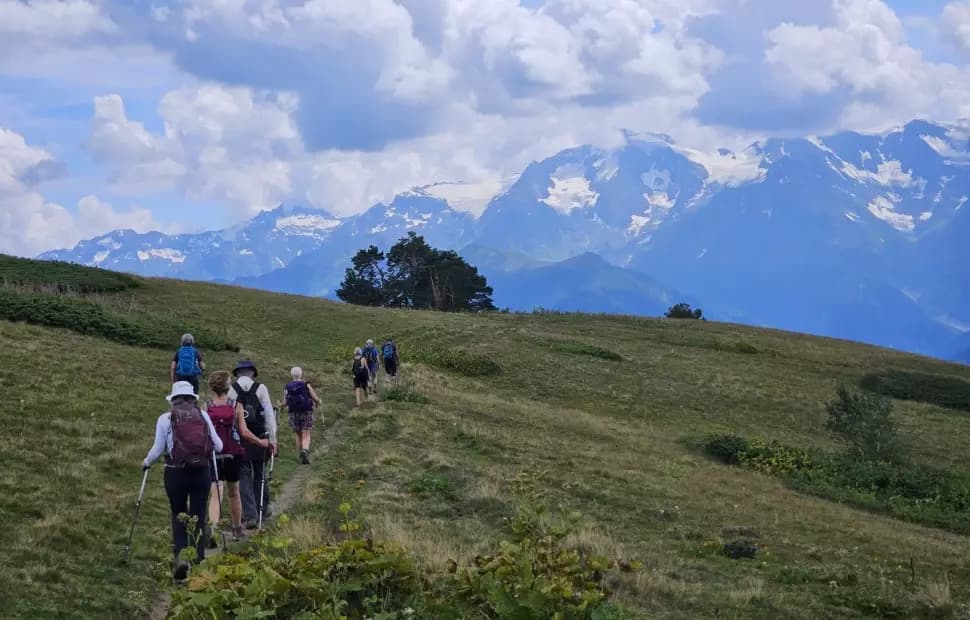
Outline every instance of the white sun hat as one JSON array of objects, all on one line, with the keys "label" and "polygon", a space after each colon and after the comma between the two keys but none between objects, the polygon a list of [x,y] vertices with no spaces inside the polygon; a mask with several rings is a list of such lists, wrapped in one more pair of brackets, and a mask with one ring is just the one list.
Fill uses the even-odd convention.
[{"label": "white sun hat", "polygon": [[181,396],[188,396],[197,399],[198,397],[192,384],[186,381],[178,381],[172,385],[172,393],[165,398],[170,402],[175,398]]}]

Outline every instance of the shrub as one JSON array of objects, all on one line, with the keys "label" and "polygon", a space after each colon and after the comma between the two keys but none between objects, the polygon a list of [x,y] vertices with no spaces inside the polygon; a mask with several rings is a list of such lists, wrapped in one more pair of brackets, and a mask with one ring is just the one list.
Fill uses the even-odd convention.
[{"label": "shrub", "polygon": [[0,283],[8,285],[25,286],[37,289],[64,292],[70,291],[79,293],[116,292],[136,287],[140,282],[133,277],[119,273],[62,262],[42,261],[0,255]]},{"label": "shrub", "polygon": [[732,465],[741,465],[743,457],[748,450],[749,444],[745,438],[737,435],[723,434],[719,435],[711,435],[705,438],[702,442],[702,449],[709,456],[725,464]]},{"label": "shrub", "polygon": [[342,542],[315,547],[290,556],[287,540],[269,539],[250,557],[226,554],[208,562],[191,578],[187,589],[175,591],[169,617],[175,620],[193,620],[200,618],[264,617],[285,619],[310,617],[337,620],[343,618],[380,618],[388,620],[413,617],[427,606],[420,576],[408,555],[396,546],[354,537]]},{"label": "shrub", "polygon": [[867,375],[860,380],[860,387],[871,392],[898,399],[924,402],[948,408],[970,412],[970,382],[954,376],[896,371],[886,371]]},{"label": "shrub", "polygon": [[724,463],[746,467],[767,475],[780,476],[796,489],[830,500],[847,503],[872,512],[885,514],[905,520],[962,534],[970,533],[970,524],[965,516],[970,507],[970,477],[915,464],[898,461],[859,459],[855,454],[837,455],[810,452],[776,442],[750,441],[735,435],[710,435],[700,444],[704,452]]},{"label": "shrub", "polygon": [[814,464],[813,459],[806,450],[786,446],[776,441],[767,442],[756,440],[751,442],[739,456],[740,465],[768,475],[787,475],[799,470],[812,468]]},{"label": "shrub", "polygon": [[694,319],[699,320],[703,318],[703,312],[700,308],[694,309],[691,308],[690,304],[684,303],[679,303],[670,307],[665,314],[665,318],[682,319]]},{"label": "shrub", "polygon": [[408,486],[409,493],[420,495],[436,495],[449,500],[455,499],[457,495],[449,480],[443,477],[427,473],[409,481]]},{"label": "shrub", "polygon": [[429,399],[415,390],[413,383],[408,382],[384,388],[381,392],[381,398],[386,401],[403,402],[418,404],[425,404],[429,402]]},{"label": "shrub", "polygon": [[[9,289],[0,289],[0,319],[26,322],[43,326],[65,328],[85,335],[98,336],[121,343],[135,346],[165,348],[170,347],[184,329],[154,317],[128,318],[113,314],[98,304],[78,298],[17,292]],[[203,330],[192,330],[198,342],[210,350],[238,350],[238,348],[220,337]]]},{"label": "shrub", "polygon": [[843,387],[838,390],[838,399],[827,404],[828,418],[826,425],[831,432],[849,443],[856,455],[866,458],[891,460],[897,456],[898,446],[896,428],[891,416],[892,404],[888,399],[874,394],[852,390]]},{"label": "shrub", "polygon": [[633,571],[640,569],[639,562],[611,561],[606,558],[596,557],[566,544],[566,539],[581,520],[578,513],[554,516],[535,490],[534,483],[541,476],[521,476],[513,483],[521,503],[515,517],[509,521],[508,538],[501,541],[492,553],[476,557],[473,565],[457,572],[455,580],[459,597],[477,611],[476,617],[498,620],[510,618],[588,620],[601,615],[609,593],[606,583],[607,574],[614,569]]},{"label": "shrub", "polygon": [[496,375],[501,373],[502,369],[500,365],[487,356],[450,348],[442,349],[419,345],[408,346],[404,353],[407,358],[440,369],[454,371],[467,376],[474,377]]},{"label": "shrub", "polygon": [[550,342],[550,346],[553,350],[578,355],[582,355],[610,361],[623,361],[622,356],[611,350],[576,341],[562,340],[555,340]]}]

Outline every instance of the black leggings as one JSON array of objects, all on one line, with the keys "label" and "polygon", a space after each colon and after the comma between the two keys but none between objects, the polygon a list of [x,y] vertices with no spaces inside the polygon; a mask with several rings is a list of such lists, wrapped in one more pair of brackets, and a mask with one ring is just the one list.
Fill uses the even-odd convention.
[{"label": "black leggings", "polygon": [[[209,467],[185,468],[164,467],[164,486],[169,499],[172,522],[173,552],[177,559],[181,550],[189,546],[189,533],[191,532],[197,551],[196,564],[204,559],[207,540],[206,531],[208,502],[211,480]],[[188,528],[179,515],[184,513],[197,518],[197,526]]]}]

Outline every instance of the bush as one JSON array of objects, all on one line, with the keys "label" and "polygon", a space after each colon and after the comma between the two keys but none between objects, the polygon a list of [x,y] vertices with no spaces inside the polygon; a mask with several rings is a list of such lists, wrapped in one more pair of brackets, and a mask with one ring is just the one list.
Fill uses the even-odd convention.
[{"label": "bush", "polygon": [[[127,318],[110,313],[98,304],[78,298],[18,292],[10,289],[0,289],[0,319],[24,322],[51,327],[65,328],[81,334],[101,337],[128,345],[158,348],[170,348],[184,329],[153,317],[138,319]],[[202,330],[193,330],[197,342],[211,350],[238,350],[238,348],[220,337]]]},{"label": "bush", "polygon": [[970,477],[909,463],[880,460],[859,459],[856,455],[837,455],[814,453],[775,442],[751,441],[737,435],[710,435],[702,442],[701,447],[706,454],[726,464],[737,465],[784,479],[796,489],[826,499],[851,504],[862,509],[961,534],[970,533],[970,523],[965,516],[970,507]]},{"label": "bush", "polygon": [[140,284],[135,278],[119,273],[62,262],[42,261],[0,255],[0,284],[31,287],[40,290],[49,290],[57,292],[66,292],[70,291],[79,293],[116,292],[136,287]]},{"label": "bush", "polygon": [[623,357],[614,351],[576,341],[562,340],[555,340],[550,342],[550,347],[554,350],[567,353],[587,356],[610,361],[622,361]]},{"label": "bush", "polygon": [[408,346],[404,353],[408,359],[444,370],[454,371],[467,376],[473,377],[488,376],[500,374],[502,370],[501,366],[490,358],[482,355],[455,349],[441,349],[419,345]]},{"label": "bush", "polygon": [[954,376],[896,371],[886,371],[867,375],[860,380],[860,387],[874,393],[902,400],[918,401],[958,410],[970,412],[970,382]]},{"label": "bush", "polygon": [[756,440],[751,442],[739,456],[740,465],[747,467],[768,475],[788,475],[800,470],[810,469],[815,466],[811,455],[805,450],[786,446],[776,441],[767,442]]},{"label": "bush", "polygon": [[838,399],[827,404],[826,408],[829,416],[826,425],[831,432],[849,443],[854,453],[864,458],[887,460],[892,460],[897,456],[898,444],[896,428],[891,416],[892,404],[888,399],[874,394],[852,390],[843,387],[838,390]]},{"label": "bush", "polygon": [[435,495],[445,499],[452,500],[457,498],[457,494],[447,478],[426,473],[408,482],[408,491],[413,494],[420,495]]},{"label": "bush", "polygon": [[746,453],[749,447],[748,441],[743,437],[736,435],[711,435],[702,440],[702,450],[709,456],[725,464],[732,465],[741,465],[742,459]]},{"label": "bush", "polygon": [[418,404],[425,404],[430,402],[428,398],[417,392],[414,387],[413,383],[408,382],[384,388],[381,392],[381,398],[386,401],[403,402]]},{"label": "bush", "polygon": [[684,303],[679,303],[670,307],[665,314],[665,318],[682,319],[694,319],[699,320],[703,318],[703,312],[700,308],[694,309],[691,308],[690,304]]}]

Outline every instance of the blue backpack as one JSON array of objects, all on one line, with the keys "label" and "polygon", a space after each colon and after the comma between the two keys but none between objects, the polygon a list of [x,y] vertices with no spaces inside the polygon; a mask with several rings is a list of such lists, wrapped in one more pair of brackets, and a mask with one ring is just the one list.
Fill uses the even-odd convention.
[{"label": "blue backpack", "polygon": [[369,346],[364,348],[364,356],[368,361],[369,363],[373,364],[378,361],[378,351],[376,346]]},{"label": "blue backpack", "polygon": [[195,347],[186,345],[179,348],[177,355],[178,359],[176,369],[176,374],[183,377],[193,377],[201,374],[201,370],[198,364],[198,357]]},{"label": "blue backpack", "polygon": [[393,359],[395,355],[395,347],[392,343],[388,342],[383,344],[382,349],[382,354],[385,359]]}]

